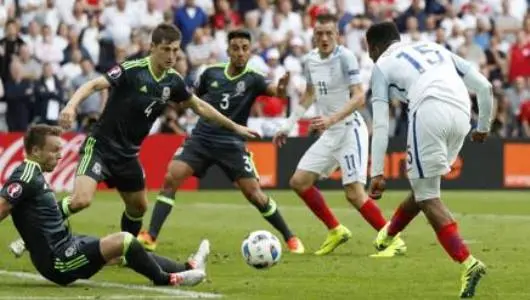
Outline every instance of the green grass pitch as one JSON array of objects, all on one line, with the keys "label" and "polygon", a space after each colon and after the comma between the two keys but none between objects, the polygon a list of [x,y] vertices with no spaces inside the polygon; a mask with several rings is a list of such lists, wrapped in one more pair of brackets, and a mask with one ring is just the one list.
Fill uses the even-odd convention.
[{"label": "green grass pitch", "polygon": [[[281,262],[270,270],[254,270],[245,264],[240,253],[240,245],[245,235],[254,230],[265,229],[277,234],[244,199],[237,191],[178,193],[176,204],[160,236],[157,253],[184,261],[203,237],[211,240],[212,250],[208,265],[208,280],[197,287],[181,290],[219,294],[228,299],[456,299],[460,285],[460,266],[452,262],[439,245],[434,234],[423,217],[416,218],[403,235],[408,247],[407,256],[388,259],[374,259],[367,256],[373,252],[372,243],[375,233],[348,204],[340,191],[325,192],[328,201],[343,224],[350,228],[355,237],[329,256],[317,257],[311,254],[325,238],[326,229],[292,192],[284,191],[268,191],[276,200],[285,218],[295,233],[304,241],[308,255],[294,255],[284,252]],[[529,250],[530,198],[526,192],[444,192],[443,198],[458,220],[461,233],[468,243],[473,254],[489,265],[488,274],[480,284],[476,299],[530,299],[530,266],[527,255]],[[30,278],[15,278],[11,272],[35,272],[27,255],[20,259],[15,259],[6,247],[17,236],[10,219],[6,219],[0,228],[0,273],[0,299],[166,299],[170,297],[192,297],[196,294],[168,295],[160,291],[131,289],[120,286],[103,287],[92,284],[77,284],[64,288]],[[91,207],[72,218],[71,223],[75,232],[99,236],[118,231],[123,205],[115,192],[97,193]],[[106,282],[149,286],[147,280],[129,270],[117,267],[109,267],[92,279],[95,283]],[[405,192],[387,192],[379,202],[388,217],[405,195]],[[143,225],[148,226],[149,212]],[[150,199],[154,199],[155,194],[150,194]]]}]

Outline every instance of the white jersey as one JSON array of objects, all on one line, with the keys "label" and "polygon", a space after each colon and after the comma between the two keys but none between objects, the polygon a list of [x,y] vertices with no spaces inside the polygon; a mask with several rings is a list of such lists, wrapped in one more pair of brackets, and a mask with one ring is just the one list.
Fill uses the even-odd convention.
[{"label": "white jersey", "polygon": [[[385,87],[389,99],[397,99],[408,104],[410,116],[415,112],[426,97],[447,103],[469,115],[471,111],[471,103],[467,89],[461,77],[471,67],[469,63],[437,44],[429,42],[404,43],[400,42],[392,45],[382,54],[375,65],[372,77],[372,87],[377,86]],[[377,95],[381,91],[373,91]]]},{"label": "white jersey", "polygon": [[385,156],[388,144],[388,130],[389,100],[398,99],[408,104],[409,112],[409,126],[407,142],[407,167],[409,179],[426,178],[442,175],[448,171],[461,148],[470,127],[471,103],[468,88],[477,94],[479,113],[477,132],[489,132],[493,102],[490,84],[487,79],[463,59],[453,54],[441,46],[430,42],[404,43],[398,42],[390,46],[377,60],[371,79],[373,119],[372,154],[372,176],[383,175]]},{"label": "white jersey", "polygon": [[[304,56],[303,61],[304,76],[308,84],[313,86],[316,96],[316,100],[315,104],[318,111],[325,116],[330,116],[340,111],[350,99],[350,85],[361,84],[358,60],[352,52],[343,46],[337,46],[331,55],[322,59],[317,48],[313,50]],[[330,128],[333,129],[343,128],[345,123],[351,123],[356,118],[362,118],[358,112],[355,112]]]}]

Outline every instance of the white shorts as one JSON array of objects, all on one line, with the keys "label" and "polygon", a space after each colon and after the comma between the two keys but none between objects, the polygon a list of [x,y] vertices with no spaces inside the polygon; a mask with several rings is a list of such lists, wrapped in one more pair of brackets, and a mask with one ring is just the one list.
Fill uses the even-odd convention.
[{"label": "white shorts", "polygon": [[306,152],[298,164],[297,169],[308,171],[318,174],[322,178],[327,177],[340,166],[342,174],[342,184],[345,185],[356,182],[366,184],[368,157],[369,140],[367,127],[362,117],[357,117],[356,119],[344,127],[338,130],[332,129],[327,130]]},{"label": "white shorts", "polygon": [[450,166],[455,162],[470,129],[470,120],[468,115],[462,111],[450,105],[439,101],[431,100],[426,100],[420,106],[412,115],[409,122],[407,145],[407,152],[408,156],[407,163],[408,178],[412,180],[420,178],[427,178],[439,176],[447,174],[450,170]]}]

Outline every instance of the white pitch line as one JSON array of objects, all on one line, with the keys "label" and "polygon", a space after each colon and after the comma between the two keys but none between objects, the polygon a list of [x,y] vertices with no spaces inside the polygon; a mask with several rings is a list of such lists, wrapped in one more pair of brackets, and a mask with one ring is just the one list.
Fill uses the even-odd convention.
[{"label": "white pitch line", "polygon": [[[465,213],[451,213],[455,216],[460,217],[468,217],[491,220],[499,219],[503,220],[516,221],[525,221],[530,220],[530,215],[521,215],[499,214],[475,214]],[[202,209],[209,209],[213,210],[224,209],[236,209],[238,210],[243,209],[247,209],[252,206],[247,205],[249,204],[224,203],[196,203],[182,204],[178,206],[187,206],[196,207]],[[299,211],[307,211],[308,209],[304,206],[287,205],[283,205],[278,207],[282,210]],[[349,212],[355,211],[353,208],[337,207],[332,207],[332,211]],[[383,211],[386,213],[392,214],[395,211]]]},{"label": "white pitch line", "polygon": [[[162,294],[171,295],[175,298],[219,298],[223,295],[210,293],[201,292],[185,291],[172,288],[162,288],[147,286],[106,282],[101,282],[89,280],[78,280],[75,284],[85,285],[87,286],[105,288],[115,288],[120,289],[153,292]],[[14,277],[36,281],[42,281],[49,282],[48,280],[37,274],[24,272],[17,272],[5,270],[0,270],[0,276],[5,276]]]},{"label": "white pitch line", "polygon": [[165,299],[174,299],[175,296],[166,295],[162,296],[149,296],[127,295],[102,295],[98,296],[0,296],[0,300],[98,300],[102,299],[111,300],[128,300],[132,299],[137,300],[150,299],[148,300]]}]

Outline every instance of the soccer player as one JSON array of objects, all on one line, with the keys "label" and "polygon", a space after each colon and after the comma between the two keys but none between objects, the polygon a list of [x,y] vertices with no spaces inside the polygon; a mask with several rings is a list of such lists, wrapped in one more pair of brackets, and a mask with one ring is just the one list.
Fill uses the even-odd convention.
[{"label": "soccer player", "polygon": [[189,92],[181,76],[171,68],[175,63],[177,54],[180,49],[181,32],[173,25],[161,24],[152,31],[152,42],[151,55],[142,59],[125,62],[113,68],[103,76],[90,81],[79,88],[61,113],[61,125],[68,127],[73,122],[78,105],[92,93],[98,90],[109,88],[111,92],[103,114],[92,132],[87,138],[81,150],[81,157],[71,197],[63,199],[60,206],[66,217],[89,206],[99,182],[105,181],[111,186],[116,187],[126,206],[121,218],[121,229],[137,236],[142,226],[142,219],[147,207],[147,200],[143,170],[138,159],[138,153],[142,142],[149,132],[152,125],[164,110],[167,105],[179,103],[194,110],[200,116],[219,124],[227,131],[249,138],[258,136],[249,129],[230,120],[207,103]]},{"label": "soccer player", "polygon": [[[385,225],[386,221],[376,203],[366,195],[364,186],[366,182],[368,143],[368,131],[362,116],[356,111],[364,105],[365,98],[360,79],[358,63],[353,53],[344,47],[337,45],[338,32],[336,18],[331,15],[324,14],[317,17],[317,21],[314,30],[314,37],[317,47],[304,57],[304,70],[307,83],[306,90],[300,106],[295,107],[289,119],[276,134],[273,140],[278,146],[282,146],[293,126],[304,114],[316,97],[316,106],[323,116],[312,119],[311,127],[323,133],[302,157],[290,182],[292,188],[313,212],[329,229],[327,238],[315,254],[320,255],[328,254],[341,244],[351,238],[352,234],[349,229],[341,225],[325,202],[324,198],[314,184],[320,177],[329,175],[339,164],[342,172],[342,181],[347,200],[355,207],[372,227],[379,230]],[[396,240],[392,255],[406,251],[403,241]]]},{"label": "soccer player", "polygon": [[[183,146],[177,150],[173,159],[169,164],[163,187],[158,196],[152,215],[149,231],[143,231],[139,237],[147,249],[152,250],[156,248],[156,241],[162,226],[170,212],[174,203],[176,191],[183,181],[191,176],[202,177],[211,165],[218,165],[224,172],[239,188],[247,200],[256,207],[265,219],[281,233],[290,251],[296,253],[304,253],[304,247],[300,240],[294,236],[281,215],[275,201],[261,190],[251,153],[245,148],[245,140],[240,136],[209,122],[205,118],[201,118],[192,133],[191,137],[187,139]],[[289,78],[287,73],[279,82],[278,86],[267,82],[266,78],[252,69],[247,65],[251,52],[251,35],[245,31],[238,30],[228,33],[228,55],[230,59],[229,63],[210,66],[201,74],[197,81],[196,92],[221,113],[241,125],[246,124],[253,104],[257,96],[262,94],[275,95],[285,98],[285,91]]]},{"label": "soccer player", "polygon": [[14,225],[24,241],[35,267],[42,276],[58,285],[67,285],[79,279],[88,279],[101,270],[105,265],[120,261],[136,272],[146,277],[156,285],[189,286],[199,284],[205,278],[205,263],[209,250],[209,242],[205,239],[191,261],[186,264],[177,263],[167,258],[148,253],[132,234],[125,232],[113,233],[100,239],[88,236],[73,235],[65,225],[65,220],[58,207],[55,196],[44,177],[44,173],[53,171],[61,157],[62,141],[60,137],[61,128],[44,125],[36,125],[29,128],[24,137],[25,161],[16,168],[0,191],[0,221],[11,215]]},{"label": "soccer player", "polygon": [[390,223],[380,231],[375,241],[376,249],[381,250],[390,247],[399,234],[420,211],[424,213],[436,233],[440,243],[450,256],[464,267],[460,297],[465,298],[474,297],[476,285],[485,273],[486,267],[483,263],[472,256],[459,234],[456,221],[440,199],[440,177],[450,171],[450,167],[456,158],[470,129],[470,119],[471,103],[467,88],[477,93],[479,112],[478,125],[471,135],[472,141],[483,142],[487,138],[490,127],[493,100],[490,82],[467,62],[437,44],[424,42],[410,43],[401,43],[399,33],[394,23],[384,22],[372,26],[366,34],[370,55],[375,63],[371,81],[374,121],[371,154],[371,195],[377,198],[381,197],[385,187],[383,172],[388,139],[388,109],[389,99],[398,99],[408,104],[409,109],[408,114],[409,120],[407,144],[407,170],[412,192],[395,212]]}]

